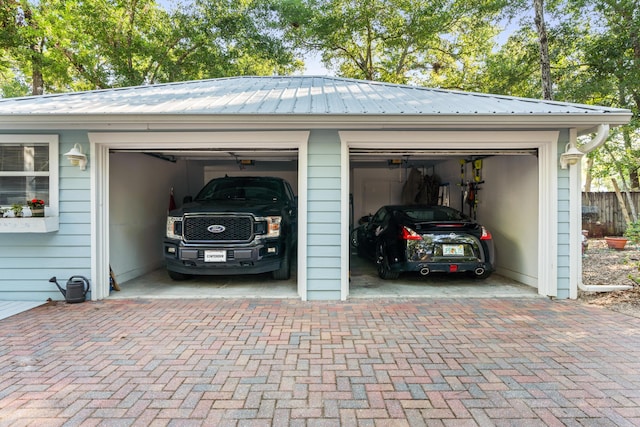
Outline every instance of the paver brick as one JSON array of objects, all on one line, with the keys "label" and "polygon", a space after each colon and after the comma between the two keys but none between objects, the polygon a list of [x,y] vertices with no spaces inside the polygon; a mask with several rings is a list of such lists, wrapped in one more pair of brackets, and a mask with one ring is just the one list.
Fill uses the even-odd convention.
[{"label": "paver brick", "polygon": [[0,320],[0,426],[40,425],[89,426],[286,426],[481,426],[640,425],[640,319],[574,302],[531,299],[404,299],[305,302],[293,300],[228,299],[214,300],[124,300],[48,305]]}]

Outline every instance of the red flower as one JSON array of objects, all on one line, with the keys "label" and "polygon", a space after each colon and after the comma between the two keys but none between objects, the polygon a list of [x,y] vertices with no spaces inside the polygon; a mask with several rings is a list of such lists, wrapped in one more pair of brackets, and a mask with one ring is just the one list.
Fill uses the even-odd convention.
[{"label": "red flower", "polygon": [[35,199],[35,198],[27,202],[27,205],[32,208],[41,208],[45,206],[45,201],[41,199]]}]

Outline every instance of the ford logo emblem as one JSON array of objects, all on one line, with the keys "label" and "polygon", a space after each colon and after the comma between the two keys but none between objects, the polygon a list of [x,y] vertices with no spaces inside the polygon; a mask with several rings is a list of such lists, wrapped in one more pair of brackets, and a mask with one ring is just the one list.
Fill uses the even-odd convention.
[{"label": "ford logo emblem", "polygon": [[227,228],[222,225],[211,225],[207,227],[207,231],[211,232],[216,234],[224,232],[226,229]]}]

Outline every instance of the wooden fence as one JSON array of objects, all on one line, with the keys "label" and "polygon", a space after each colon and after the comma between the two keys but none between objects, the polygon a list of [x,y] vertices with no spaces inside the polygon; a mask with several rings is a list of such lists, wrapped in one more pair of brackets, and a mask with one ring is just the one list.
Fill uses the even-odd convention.
[{"label": "wooden fence", "polygon": [[[582,192],[582,230],[589,230],[589,237],[615,236],[619,236],[623,234],[626,228],[626,224],[622,210],[615,192]],[[640,212],[640,192],[631,192],[631,198],[636,208],[636,212]],[[627,197],[623,192],[622,196],[625,203],[627,203]],[[631,214],[628,204],[627,206],[630,216]]]}]

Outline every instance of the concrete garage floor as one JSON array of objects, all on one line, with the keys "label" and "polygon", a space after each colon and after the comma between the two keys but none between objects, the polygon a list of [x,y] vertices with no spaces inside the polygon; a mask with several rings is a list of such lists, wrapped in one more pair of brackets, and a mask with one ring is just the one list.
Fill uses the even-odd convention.
[{"label": "concrete garage floor", "polygon": [[[384,298],[409,297],[436,298],[440,297],[453,298],[463,297],[468,298],[532,298],[539,297],[536,289],[495,274],[485,280],[473,280],[465,276],[437,275],[422,277],[417,274],[403,274],[398,280],[386,281],[378,277],[373,263],[352,255],[351,266],[351,277],[349,298]],[[267,274],[240,276],[198,276],[183,282],[172,281],[164,269],[159,269],[138,278],[119,284],[121,291],[112,291],[109,298],[118,299],[143,298],[298,298],[295,268],[294,262],[291,279],[287,281],[275,281]]]}]

